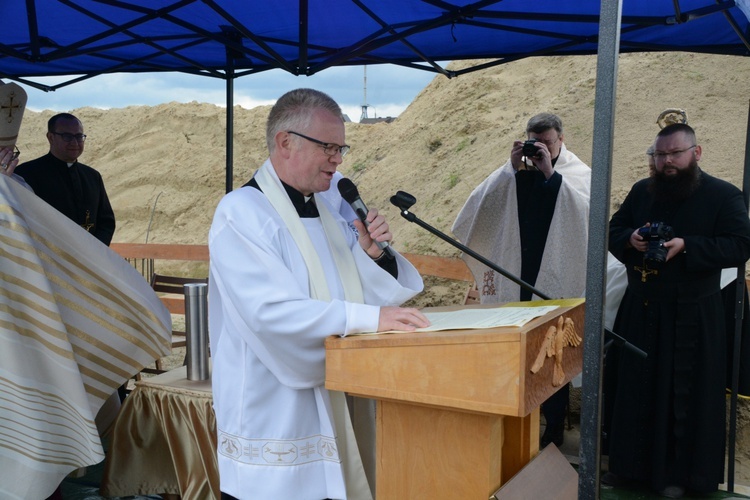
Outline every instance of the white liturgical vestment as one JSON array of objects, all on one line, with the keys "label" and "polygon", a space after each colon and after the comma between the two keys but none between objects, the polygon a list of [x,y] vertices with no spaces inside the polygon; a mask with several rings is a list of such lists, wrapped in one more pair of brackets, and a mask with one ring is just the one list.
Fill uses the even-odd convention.
[{"label": "white liturgical vestment", "polygon": [[[209,235],[210,265],[209,292],[209,321],[213,364],[212,381],[218,433],[218,460],[221,490],[242,500],[279,498],[312,499],[369,498],[369,491],[354,494],[343,479],[353,474],[364,477],[356,446],[341,432],[337,432],[329,392],[324,388],[325,372],[324,339],[331,335],[344,335],[377,330],[380,305],[399,305],[422,290],[422,280],[414,266],[397,254],[398,280],[377,265],[361,248],[352,229],[322,197],[315,195],[321,218],[298,218],[318,255],[331,300],[312,299],[309,268],[289,228],[263,191],[247,186],[225,196],[217,208]],[[359,279],[364,304],[344,300],[344,288],[322,220],[322,210],[327,210],[342,243],[346,246]],[[277,182],[279,181],[269,160],[261,168]],[[358,470],[346,470],[346,463],[359,463]]]},{"label": "white liturgical vestment", "polygon": [[[553,298],[583,297],[585,289],[591,169],[563,145],[554,169],[562,176],[562,183],[560,187],[544,250],[535,288]],[[521,270],[520,236],[515,171],[509,159],[504,165],[494,172],[473,191],[460,212],[453,226],[453,233],[467,246],[515,276],[520,278]],[[520,286],[468,256],[463,256],[477,283],[481,303],[502,303],[520,300]]]},{"label": "white liturgical vestment", "polygon": [[136,269],[82,228],[15,181],[0,174],[0,369],[0,499],[41,499],[50,496],[69,473],[78,468],[100,463],[105,457],[100,435],[107,428],[96,424],[112,424],[119,408],[116,389],[145,366],[171,351],[171,320],[169,312]]}]

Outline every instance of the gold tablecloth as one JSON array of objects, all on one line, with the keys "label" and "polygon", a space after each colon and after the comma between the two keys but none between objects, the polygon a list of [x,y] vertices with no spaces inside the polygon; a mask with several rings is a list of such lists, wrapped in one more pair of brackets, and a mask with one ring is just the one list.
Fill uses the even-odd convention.
[{"label": "gold tablecloth", "polygon": [[216,426],[212,403],[211,380],[204,381],[190,381],[186,379],[186,367],[181,367],[152,378],[139,381],[133,391],[125,400],[115,425],[105,464],[105,470],[100,492],[104,495],[117,496],[163,494],[177,494],[184,500],[198,499],[203,500],[220,497],[218,469],[216,455]]}]

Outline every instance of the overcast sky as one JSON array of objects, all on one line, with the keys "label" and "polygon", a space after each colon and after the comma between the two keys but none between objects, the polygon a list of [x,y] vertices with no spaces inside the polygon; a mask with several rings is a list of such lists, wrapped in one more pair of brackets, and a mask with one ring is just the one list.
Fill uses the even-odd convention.
[{"label": "overcast sky", "polygon": [[[170,102],[202,102],[226,106],[225,81],[214,78],[175,73],[149,73],[145,74],[122,74],[102,75],[63,87],[53,92],[45,92],[25,85],[28,96],[27,108],[36,111],[50,109],[56,111],[67,111],[86,106],[108,109],[137,105],[155,105]],[[310,77],[296,76],[280,70],[274,70],[235,79],[234,103],[248,109],[260,105],[271,104],[286,91],[300,87],[311,87],[327,93],[337,101],[352,121],[359,121],[365,97],[364,92],[365,69],[361,66],[329,68]],[[436,75],[432,72],[410,69],[394,65],[371,65],[366,67],[367,86],[366,93],[369,117],[397,116],[413,101],[416,96]],[[55,78],[32,78],[35,82],[52,85],[69,80],[73,77]]]}]

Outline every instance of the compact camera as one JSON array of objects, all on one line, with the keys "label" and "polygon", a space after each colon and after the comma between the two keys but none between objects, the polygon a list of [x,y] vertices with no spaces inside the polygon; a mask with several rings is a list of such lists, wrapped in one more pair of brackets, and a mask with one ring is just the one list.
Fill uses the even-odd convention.
[{"label": "compact camera", "polygon": [[539,148],[536,144],[537,140],[532,138],[527,140],[523,143],[522,152],[523,156],[530,157],[528,158],[534,157],[537,155]]},{"label": "compact camera", "polygon": [[673,228],[662,222],[654,222],[648,227],[639,228],[638,233],[648,244],[644,257],[645,262],[653,268],[658,268],[664,264],[666,260],[668,249],[664,247],[664,243],[671,240],[674,236]]}]

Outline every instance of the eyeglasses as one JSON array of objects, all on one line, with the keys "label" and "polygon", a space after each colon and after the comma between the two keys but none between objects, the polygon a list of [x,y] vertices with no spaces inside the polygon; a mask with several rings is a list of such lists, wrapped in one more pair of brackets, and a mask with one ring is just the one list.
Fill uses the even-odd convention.
[{"label": "eyeglasses", "polygon": [[670,152],[654,152],[649,154],[656,160],[662,160],[666,161],[666,160],[671,157],[675,159],[687,151],[696,147],[698,145],[693,145],[687,148]]},{"label": "eyeglasses", "polygon": [[79,143],[83,143],[86,139],[87,136],[84,134],[77,134],[65,133],[51,132],[52,134],[60,136],[64,142],[69,143],[74,140]]},{"label": "eyeglasses", "polygon": [[320,145],[323,149],[324,153],[329,156],[334,156],[338,153],[340,153],[342,158],[346,156],[350,149],[350,146],[346,145],[339,145],[331,143],[326,143],[322,141],[315,139],[294,131],[289,130],[287,133],[296,135],[316,144]]}]

